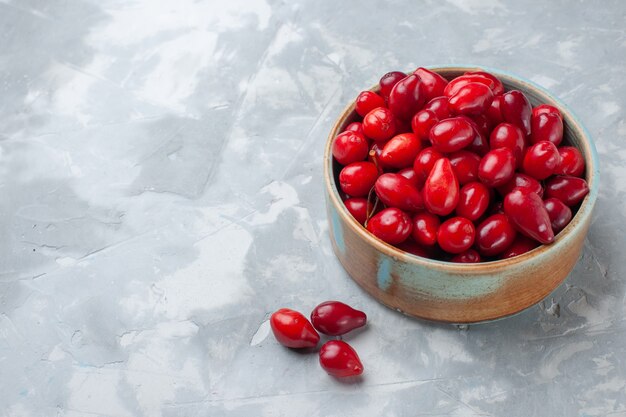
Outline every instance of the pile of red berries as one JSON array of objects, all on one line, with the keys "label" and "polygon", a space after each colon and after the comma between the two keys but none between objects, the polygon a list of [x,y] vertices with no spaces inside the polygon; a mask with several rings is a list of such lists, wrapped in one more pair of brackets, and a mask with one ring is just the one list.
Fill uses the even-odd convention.
[{"label": "pile of red berries", "polygon": [[[310,321],[302,314],[292,309],[282,308],[273,313],[270,319],[270,324],[275,337],[284,346],[297,349],[308,348],[314,348],[318,345],[320,338],[319,332],[331,336],[339,336],[366,325],[367,318],[365,313],[355,309],[344,303],[337,301],[327,301],[317,306],[312,312]],[[329,340],[323,344],[319,352],[319,362],[322,368],[329,374],[336,377],[356,376],[362,374],[364,368],[356,352],[349,344],[342,340]]]},{"label": "pile of red berries", "polygon": [[509,258],[554,241],[554,236],[569,223],[577,206],[590,190],[582,177],[585,170],[584,157],[576,147],[563,145],[563,119],[558,109],[546,103],[533,108],[523,92],[516,90],[506,91],[501,81],[492,74],[480,71],[468,72],[449,81],[438,74],[420,67],[414,73],[391,72],[384,75],[379,82],[379,92],[363,91],[356,98],[355,108],[360,120],[350,124],[332,142],[332,155],[340,165],[339,182],[345,206],[355,219],[381,240],[419,256],[456,262],[476,262]]}]

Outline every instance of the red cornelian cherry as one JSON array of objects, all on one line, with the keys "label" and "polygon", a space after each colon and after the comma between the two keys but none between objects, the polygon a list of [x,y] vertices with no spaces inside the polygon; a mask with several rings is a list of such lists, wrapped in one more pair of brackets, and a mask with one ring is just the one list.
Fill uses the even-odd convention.
[{"label": "red cornelian cherry", "polygon": [[479,115],[486,111],[493,100],[493,92],[489,87],[483,84],[474,82],[471,82],[458,89],[455,94],[449,97],[449,105],[451,110],[456,114]]},{"label": "red cornelian cherry", "polygon": [[521,128],[525,135],[529,135],[531,132],[531,112],[532,112],[530,103],[526,97],[521,91],[516,90],[512,90],[503,94],[500,105],[502,115],[504,121],[515,125]]},{"label": "red cornelian cherry", "polygon": [[450,161],[446,158],[441,158],[436,161],[426,181],[422,191],[423,195],[424,205],[429,212],[443,216],[445,216],[453,212],[457,205],[459,198],[459,185],[451,166]]},{"label": "red cornelian cherry", "polygon": [[444,157],[444,155],[436,150],[432,147],[427,147],[421,151],[415,159],[413,167],[416,174],[422,181],[425,181],[432,169],[436,161]]},{"label": "red cornelian cherry", "polygon": [[430,131],[429,136],[430,141],[435,149],[441,152],[454,152],[462,149],[471,144],[474,139],[475,134],[471,125],[466,119],[459,117],[454,117],[440,121],[433,126]]},{"label": "red cornelian cherry", "polygon": [[401,250],[412,254],[418,256],[426,258],[434,258],[432,251],[428,250],[428,249],[409,238],[404,242],[395,246]]},{"label": "red cornelian cherry", "polygon": [[465,150],[461,150],[450,154],[449,159],[453,170],[460,185],[463,185],[478,180],[478,169],[481,159],[477,154]]},{"label": "red cornelian cherry", "polygon": [[493,127],[490,120],[483,114],[478,114],[480,115],[475,115],[467,116],[473,123],[478,131],[485,137],[488,138]]},{"label": "red cornelian cherry", "polygon": [[451,117],[451,112],[449,106],[447,97],[443,96],[439,96],[432,99],[428,102],[424,106],[422,110],[429,110],[433,112],[437,116],[438,120],[442,120]]},{"label": "red cornelian cherry", "polygon": [[296,311],[286,308],[282,308],[273,313],[270,319],[270,325],[276,339],[283,345],[290,348],[308,348],[315,347],[319,341],[320,337],[314,328],[304,315]]},{"label": "red cornelian cherry", "polygon": [[421,149],[421,141],[414,133],[402,133],[395,136],[385,143],[380,156],[380,160],[385,167],[399,169],[411,166]]},{"label": "red cornelian cherry", "polygon": [[412,130],[419,139],[424,140],[428,140],[430,131],[431,129],[439,120],[433,111],[429,110],[421,110],[414,115],[411,122]]},{"label": "red cornelian cherry", "polygon": [[346,131],[335,137],[332,147],[332,153],[335,159],[342,165],[346,165],[365,160],[369,151],[369,146],[367,141],[364,136],[356,132]]},{"label": "red cornelian cherry", "polygon": [[491,149],[508,148],[514,152],[517,167],[521,167],[525,148],[525,137],[521,129],[514,125],[509,123],[499,123],[492,131],[490,135],[490,140],[489,140]]},{"label": "red cornelian cherry", "polygon": [[380,107],[369,112],[363,119],[363,130],[366,136],[376,141],[385,141],[392,137],[396,132],[396,124],[395,117],[388,108]]},{"label": "red cornelian cherry", "polygon": [[380,95],[384,97],[384,98],[388,98],[392,90],[396,83],[405,78],[408,75],[399,71],[393,71],[387,73],[383,75],[379,82],[380,90]]},{"label": "red cornelian cherry", "polygon": [[379,107],[385,107],[385,102],[384,98],[374,92],[370,91],[362,91],[357,97],[355,103],[355,109],[358,114],[363,117],[372,110]]},{"label": "red cornelian cherry", "polygon": [[545,188],[545,194],[546,198],[557,198],[565,204],[571,207],[579,203],[589,192],[588,184],[584,179],[570,176],[555,176],[546,181]]},{"label": "red cornelian cherry", "polygon": [[321,347],[319,354],[319,361],[322,368],[331,376],[340,378],[345,377],[357,376],[363,373],[364,368],[355,350],[347,343],[341,340],[330,340]]},{"label": "red cornelian cherry", "polygon": [[398,208],[407,211],[417,211],[424,207],[422,196],[418,189],[414,186],[412,182],[404,177],[396,173],[386,173],[379,176],[375,183],[374,189],[377,195],[386,206]]},{"label": "red cornelian cherry", "polygon": [[421,180],[418,176],[415,171],[412,167],[408,167],[401,170],[397,172],[397,174],[402,176],[410,181],[413,186],[419,189],[423,188],[423,182],[426,180]]},{"label": "red cornelian cherry", "polygon": [[332,336],[336,336],[345,334],[357,328],[363,327],[366,323],[367,317],[365,313],[339,301],[326,301],[315,307],[311,314],[311,322],[316,330],[324,334]]},{"label": "red cornelian cherry", "polygon": [[552,113],[544,113],[536,116],[532,116],[531,121],[531,130],[532,128],[530,139],[531,143],[537,143],[541,141],[547,141],[552,142],[556,147],[560,144],[563,138],[563,123],[561,118],[558,114]]},{"label": "red cornelian cherry", "polygon": [[413,224],[412,236],[414,241],[419,244],[426,246],[432,246],[436,244],[437,240],[437,232],[440,225],[440,220],[438,216],[427,212],[422,212],[414,215],[412,220]]},{"label": "red cornelian cherry", "polygon": [[485,115],[490,122],[492,126],[496,126],[504,121],[503,118],[501,108],[502,96],[495,96],[489,108],[486,110]]},{"label": "red cornelian cherry", "polygon": [[344,133],[345,132],[351,131],[360,134],[365,137],[362,124],[361,122],[352,122],[344,129]]},{"label": "red cornelian cherry", "polygon": [[500,256],[501,259],[506,259],[514,257],[530,251],[530,250],[534,249],[539,245],[537,241],[533,239],[527,237],[519,233],[513,242]]},{"label": "red cornelian cherry", "polygon": [[507,183],[513,178],[515,171],[515,157],[513,151],[508,148],[498,148],[490,151],[482,158],[478,170],[478,176],[481,182],[491,187],[498,187]]},{"label": "red cornelian cherry", "polygon": [[519,187],[524,187],[529,189],[537,194],[541,197],[543,196],[543,188],[540,182],[533,178],[527,175],[522,173],[516,172],[511,180],[505,184],[497,188],[497,191],[503,196],[504,196],[511,192],[514,188]]},{"label": "red cornelian cherry", "polygon": [[397,134],[404,133],[412,133],[411,123],[411,119],[407,120],[400,119],[396,117],[395,123],[396,127],[396,132]]},{"label": "red cornelian cherry", "polygon": [[380,174],[383,170],[382,164],[380,161],[380,155],[381,157],[384,142],[373,142],[369,149],[367,161],[374,163],[377,167]]},{"label": "red cornelian cherry", "polygon": [[462,88],[467,85],[471,83],[479,83],[487,86],[491,90],[493,96],[493,88],[496,88],[494,81],[490,78],[484,76],[480,74],[464,74],[450,81],[444,90],[444,95],[449,98],[453,96]]},{"label": "red cornelian cherry", "polygon": [[452,217],[441,224],[438,230],[437,239],[439,246],[448,253],[457,254],[464,252],[470,248],[474,242],[475,236],[475,229],[473,223],[468,219],[461,217]]},{"label": "red cornelian cherry", "polygon": [[361,197],[366,196],[374,185],[378,176],[378,169],[372,162],[356,162],[344,167],[339,174],[339,179],[341,190],[350,196],[355,197]]},{"label": "red cornelian cherry", "polygon": [[424,93],[427,99],[430,100],[436,97],[442,96],[445,88],[448,83],[448,81],[440,75],[427,69],[420,67],[414,71],[414,74],[418,75],[420,78],[424,87]]},{"label": "red cornelian cherry", "polygon": [[555,145],[548,141],[541,141],[528,148],[525,154],[522,165],[524,173],[538,180],[546,179],[554,173],[561,162],[559,153]]},{"label": "red cornelian cherry", "polygon": [[542,104],[532,109],[532,117],[535,117],[541,114],[551,114],[549,113],[557,114],[561,119],[562,121],[562,116],[559,110],[555,107],[551,105],[546,104]]},{"label": "red cornelian cherry", "polygon": [[470,71],[472,72],[467,72],[463,75],[481,76],[488,79],[492,81],[490,87],[495,97],[504,93],[504,87],[502,82],[496,77],[492,74],[487,72],[481,71]]},{"label": "red cornelian cherry", "polygon": [[395,116],[402,120],[410,120],[418,110],[419,111],[425,102],[426,97],[420,77],[418,75],[412,74],[396,83],[389,96],[388,103],[388,107]]},{"label": "red cornelian cherry", "polygon": [[482,255],[489,256],[497,255],[505,251],[513,242],[517,234],[513,226],[509,221],[506,215],[502,214],[494,214],[480,223],[476,230],[476,245],[479,251]]},{"label": "red cornelian cherry", "polygon": [[472,221],[478,220],[486,211],[489,206],[490,200],[490,193],[488,188],[483,184],[479,182],[472,182],[461,187],[459,194],[459,201],[456,207],[456,215],[466,218]]},{"label": "red cornelian cherry", "polygon": [[549,215],[552,227],[555,234],[559,233],[570,222],[572,218],[572,214],[571,209],[557,198],[549,198],[544,201],[544,205]]},{"label": "red cornelian cherry", "polygon": [[526,188],[519,187],[516,188],[504,198],[504,210],[506,215],[514,226],[522,233],[544,244],[548,244],[554,242],[554,233],[551,226],[550,218],[541,198],[535,193]]},{"label": "red cornelian cherry", "polygon": [[366,198],[353,197],[347,199],[343,201],[345,205],[348,210],[357,221],[363,225],[367,219],[368,210],[373,210],[373,205],[368,202]]},{"label": "red cornelian cherry", "polygon": [[558,148],[558,150],[561,160],[554,173],[557,175],[566,175],[580,177],[583,175],[585,169],[585,165],[583,157],[581,153],[577,148],[569,146],[563,146]]},{"label": "red cornelian cherry", "polygon": [[472,249],[468,249],[467,251],[458,254],[451,258],[451,262],[458,263],[477,263],[481,262],[481,256],[476,250]]},{"label": "red cornelian cherry", "polygon": [[410,235],[412,231],[412,225],[411,218],[402,210],[395,208],[386,208],[370,218],[367,224],[367,230],[380,239],[392,245],[398,244],[406,240]]}]

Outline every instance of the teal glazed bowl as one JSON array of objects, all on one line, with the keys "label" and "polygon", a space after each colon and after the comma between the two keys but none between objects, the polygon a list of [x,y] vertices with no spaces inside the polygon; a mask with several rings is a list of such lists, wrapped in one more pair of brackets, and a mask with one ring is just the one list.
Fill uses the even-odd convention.
[{"label": "teal glazed bowl", "polygon": [[346,209],[338,192],[339,165],[332,158],[331,147],[334,137],[358,117],[352,102],[345,108],[329,133],[324,156],[324,174],[326,205],[333,250],[350,277],[375,299],[387,306],[410,316],[434,321],[461,324],[490,321],[516,314],[542,300],[563,282],[578,261],[591,220],[593,208],[597,198],[599,183],[598,158],[592,139],[581,123],[565,105],[545,90],[532,82],[497,69],[467,66],[463,67],[429,67],[449,80],[468,71],[484,70],[492,73],[500,79],[507,90],[516,89],[524,92],[533,106],[544,103],[553,105],[561,111],[564,121],[564,142],[576,147],[581,151],[586,163],[586,179],[590,190],[569,224],[556,237],[554,243],[542,246],[519,256],[504,260],[474,264],[459,264],[423,258],[400,250],[376,238],[358,223]]}]

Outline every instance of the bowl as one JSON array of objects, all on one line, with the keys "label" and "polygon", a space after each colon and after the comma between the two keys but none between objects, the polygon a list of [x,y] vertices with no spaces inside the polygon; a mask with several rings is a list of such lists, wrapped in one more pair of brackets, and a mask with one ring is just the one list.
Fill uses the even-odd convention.
[{"label": "bowl", "polygon": [[586,164],[586,179],[590,190],[569,224],[556,237],[554,242],[509,259],[473,264],[460,264],[424,258],[402,251],[370,234],[346,209],[338,192],[338,174],[340,167],[332,156],[331,147],[334,137],[358,117],[352,101],[343,111],[330,131],[324,152],[324,173],[326,205],[333,250],[350,277],[369,294],[383,304],[412,317],[445,323],[464,324],[490,321],[513,315],[541,301],[563,282],[579,259],[591,220],[592,212],[598,193],[599,172],[596,150],[589,133],[566,106],[541,87],[525,79],[497,69],[471,66],[463,67],[428,67],[449,80],[468,71],[484,70],[496,75],[503,83],[507,90],[516,89],[525,93],[533,106],[544,103],[553,105],[562,112],[564,123],[564,141],[580,149]]}]

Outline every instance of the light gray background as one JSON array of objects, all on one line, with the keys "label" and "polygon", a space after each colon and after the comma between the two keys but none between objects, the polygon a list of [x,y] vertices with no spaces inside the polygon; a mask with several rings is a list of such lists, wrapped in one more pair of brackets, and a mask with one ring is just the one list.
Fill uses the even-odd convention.
[{"label": "light gray background", "polygon": [[[0,416],[479,416],[626,416],[625,228],[626,212],[626,124],[622,116],[626,101],[626,3],[622,1],[548,1],[458,0],[415,2],[230,0],[226,1],[164,0],[104,1],[0,0]],[[511,319],[463,330],[408,319],[375,303],[348,278],[331,252],[323,199],[322,152],[328,129],[344,105],[389,70],[409,70],[421,65],[467,63],[503,68],[538,82],[570,105],[594,136],[601,160],[602,188],[582,258],[567,281],[544,302]],[[318,366],[316,354],[297,354],[276,344],[266,321],[272,311],[285,305],[305,312],[326,299],[341,299],[369,313],[369,328],[348,337],[367,367],[363,380],[346,384],[328,377]]]}]

